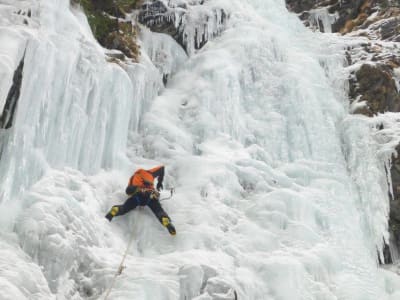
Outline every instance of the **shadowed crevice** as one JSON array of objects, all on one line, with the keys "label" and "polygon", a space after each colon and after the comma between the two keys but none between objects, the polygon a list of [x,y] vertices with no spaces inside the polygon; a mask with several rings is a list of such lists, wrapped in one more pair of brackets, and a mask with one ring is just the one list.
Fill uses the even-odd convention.
[{"label": "shadowed crevice", "polygon": [[23,57],[14,73],[12,85],[8,93],[4,107],[3,111],[0,118],[0,128],[4,129],[8,129],[12,126],[17,105],[18,100],[20,96],[20,92],[22,81],[22,77],[24,62],[24,57]]}]

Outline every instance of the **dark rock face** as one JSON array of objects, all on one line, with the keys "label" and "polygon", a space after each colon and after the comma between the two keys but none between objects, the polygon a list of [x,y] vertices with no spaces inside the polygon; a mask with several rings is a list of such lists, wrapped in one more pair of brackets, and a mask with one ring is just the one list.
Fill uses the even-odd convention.
[{"label": "dark rock face", "polygon": [[[294,0],[286,0],[286,5],[289,10],[299,14],[300,19],[303,20],[306,26],[311,26],[313,25],[310,19],[311,11],[320,8],[326,8],[329,14],[336,14],[336,19],[332,25],[332,32],[348,33],[352,31],[356,28],[364,28],[381,19],[385,20],[385,24],[379,25],[378,31],[382,32],[382,39],[395,38],[390,40],[396,41],[400,41],[399,20],[396,16],[400,17],[400,2],[385,0],[302,0],[298,1]],[[377,16],[372,20],[367,19],[374,12],[379,12]],[[318,27],[322,32],[326,32],[321,24]]]},{"label": "dark rock face", "polygon": [[[322,6],[326,6],[324,2],[332,2],[333,1],[316,0],[286,0],[286,4],[289,10],[292,11],[296,13],[300,13],[304,12],[321,5]],[[336,1],[334,0],[333,0],[334,3]]]},{"label": "dark rock face", "polygon": [[383,40],[387,40],[396,42],[400,42],[400,10],[399,8],[398,16],[387,20],[387,21],[383,23],[380,29],[381,37]]},{"label": "dark rock face", "polygon": [[[78,5],[83,8],[94,36],[100,44],[105,48],[113,50],[114,49],[121,51],[125,56],[122,60],[128,58],[134,61],[137,61],[140,54],[140,50],[136,41],[137,39],[137,31],[130,21],[123,20],[128,12],[132,11],[138,4],[140,0],[70,0],[73,5]],[[114,58],[117,60],[120,58]]]},{"label": "dark rock face", "polygon": [[125,22],[119,21],[117,26],[118,30],[113,31],[109,33],[105,38],[102,45],[109,49],[115,49],[120,51],[127,57],[133,59],[137,61],[139,54],[139,48],[136,42],[136,36],[137,34],[134,27],[133,27],[131,22]]},{"label": "dark rock face", "polygon": [[[174,12],[167,7],[162,1],[157,0],[152,2],[146,2],[141,6],[140,11],[138,16],[138,20],[141,24],[145,25],[150,28],[151,31],[160,33],[164,33],[169,35],[175,39],[183,48],[183,39],[180,33],[179,26],[181,25],[175,26],[175,16]],[[182,14],[184,13],[182,10]]]},{"label": "dark rock face", "polygon": [[[333,14],[337,14],[336,21],[332,25],[332,32],[340,32],[347,22],[357,17],[360,12],[361,7],[364,1],[360,0],[302,0],[298,1],[294,0],[286,0],[286,2],[288,9],[299,14],[300,14],[300,19],[304,21],[307,26],[311,25],[310,15],[310,11],[315,9],[327,7],[328,13]],[[322,32],[326,32],[326,28],[325,30],[321,22],[318,27]]]},{"label": "dark rock face", "polygon": [[361,0],[345,0],[343,1],[336,1],[335,5],[329,8],[329,13],[338,12],[339,16],[337,20],[332,26],[332,32],[342,32],[346,27],[349,21],[354,20],[358,20],[355,22],[359,22],[365,17],[362,13],[364,7],[362,6],[365,1]]},{"label": "dark rock face", "polygon": [[3,112],[0,118],[0,128],[7,129],[12,127],[12,125],[17,105],[18,100],[20,95],[20,91],[22,82],[22,78],[24,62],[24,58],[22,58],[21,62],[14,73],[12,85],[7,96]]},{"label": "dark rock face", "polygon": [[[177,41],[187,53],[190,53],[192,45],[197,50],[203,47],[209,39],[219,34],[226,22],[227,16],[224,10],[216,7],[210,15],[208,11],[202,11],[200,7],[204,4],[204,0],[192,1],[190,5],[184,4],[176,4],[159,0],[146,0],[139,9],[138,22],[148,27],[152,31],[169,35]],[[191,25],[195,27],[195,33],[190,33],[186,31],[186,23],[192,20],[197,20]],[[210,24],[214,24],[214,27],[209,32]]]},{"label": "dark rock face", "polygon": [[352,80],[350,94],[351,98],[355,98],[360,97],[360,101],[365,101],[367,106],[354,113],[361,113],[370,116],[372,116],[378,113],[383,113],[388,111],[395,112],[400,111],[400,95],[397,90],[395,82],[393,79],[393,72],[391,68],[385,65],[374,65],[364,64],[355,74],[355,80]]}]

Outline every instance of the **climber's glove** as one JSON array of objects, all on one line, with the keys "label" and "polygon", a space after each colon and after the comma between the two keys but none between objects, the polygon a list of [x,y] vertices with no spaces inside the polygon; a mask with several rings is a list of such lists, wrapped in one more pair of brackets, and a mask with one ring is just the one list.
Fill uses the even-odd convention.
[{"label": "climber's glove", "polygon": [[150,195],[150,199],[154,200],[158,200],[159,199],[160,193],[156,191],[152,191]]}]

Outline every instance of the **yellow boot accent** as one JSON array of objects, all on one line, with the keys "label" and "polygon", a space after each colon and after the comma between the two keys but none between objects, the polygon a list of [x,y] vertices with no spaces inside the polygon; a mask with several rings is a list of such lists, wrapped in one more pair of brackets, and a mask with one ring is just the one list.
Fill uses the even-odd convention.
[{"label": "yellow boot accent", "polygon": [[162,219],[162,224],[165,228],[166,227],[170,224],[170,222],[169,218],[165,217],[162,217],[161,221]]},{"label": "yellow boot accent", "polygon": [[110,213],[113,217],[116,216],[116,215],[119,211],[119,207],[115,206],[113,206],[110,212]]}]

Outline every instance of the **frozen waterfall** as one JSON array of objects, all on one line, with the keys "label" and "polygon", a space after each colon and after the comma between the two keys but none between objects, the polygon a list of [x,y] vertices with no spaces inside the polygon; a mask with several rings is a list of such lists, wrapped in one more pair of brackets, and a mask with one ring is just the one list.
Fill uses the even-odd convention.
[{"label": "frozen waterfall", "polygon": [[[212,0],[206,1],[172,0],[178,4],[192,2],[191,13],[196,17],[196,6],[202,14],[208,9],[223,8],[228,19],[223,30],[215,24],[217,33],[202,49],[186,53],[171,37],[141,28],[140,40],[142,54],[139,63],[109,63],[91,33],[85,16],[79,8],[70,7],[69,0],[0,0],[0,112],[4,109],[15,71],[22,60],[24,64],[19,96],[11,127],[0,132],[0,299],[103,299],[132,233],[135,238],[125,264],[126,268],[118,278],[109,299],[206,300],[238,299],[259,300],[394,300],[400,298],[400,280],[396,274],[379,267],[378,260],[384,241],[388,240],[387,225],[390,186],[385,169],[398,138],[378,132],[379,123],[397,124],[397,115],[373,119],[349,114],[343,40],[338,36],[315,33],[305,28],[295,15],[288,13],[283,0]],[[149,168],[158,164],[166,165],[165,185],[176,189],[173,199],[162,203],[178,230],[175,237],[170,237],[147,208],[136,210],[110,223],[103,217],[111,205],[123,203],[125,185],[135,168]],[[163,85],[164,74],[169,74],[167,85]]]}]

